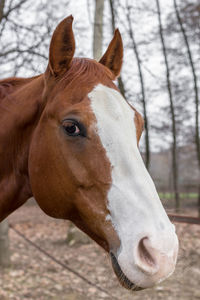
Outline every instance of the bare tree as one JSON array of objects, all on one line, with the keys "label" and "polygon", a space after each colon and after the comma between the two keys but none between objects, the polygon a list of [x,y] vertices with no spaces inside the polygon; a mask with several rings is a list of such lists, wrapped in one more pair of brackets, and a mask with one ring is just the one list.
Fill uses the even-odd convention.
[{"label": "bare tree", "polygon": [[[96,0],[95,3],[95,13],[94,20],[93,41],[93,55],[94,59],[98,60],[101,58],[102,54],[103,34],[103,18],[104,4],[104,0]],[[66,242],[70,245],[74,243],[87,243],[90,241],[89,240],[85,234],[81,231],[75,227],[73,223],[69,222],[69,224],[67,234]],[[89,7],[88,5],[88,9],[89,11]]]},{"label": "bare tree", "polygon": [[[195,67],[193,60],[192,54],[186,31],[183,24],[179,11],[176,0],[173,0],[175,12],[176,12],[176,16],[182,33],[185,44],[186,45],[187,53],[191,69],[193,78],[194,88],[195,100],[194,98],[195,108],[195,141],[196,147],[197,159],[199,167],[199,171],[200,169],[200,142],[199,123],[199,97],[198,90],[197,77]],[[199,217],[200,215],[200,182],[198,190],[199,194],[198,199],[198,207]]]},{"label": "bare tree", "polygon": [[149,169],[150,159],[150,150],[149,133],[148,118],[147,114],[146,103],[145,88],[144,79],[139,52],[136,41],[135,40],[134,33],[132,28],[131,17],[131,7],[130,7],[127,2],[127,17],[129,29],[129,34],[132,42],[133,48],[135,55],[137,63],[138,71],[140,80],[141,92],[142,97],[141,98],[143,109],[144,120],[145,134],[145,162],[147,169]]},{"label": "bare tree", "polygon": [[[102,55],[103,35],[103,18],[104,4],[104,0],[96,0],[95,3],[95,13],[94,20],[93,41],[93,55],[94,59],[98,60],[100,59]],[[90,241],[89,240],[86,235],[74,226],[73,223],[69,222],[69,224],[66,241],[69,245],[73,243],[87,243]]]},{"label": "bare tree", "polygon": [[0,266],[4,267],[8,267],[10,264],[10,259],[9,242],[9,238],[8,234],[9,228],[8,222],[9,221],[5,220],[0,223]]},{"label": "bare tree", "polygon": [[[69,0],[61,0],[58,5],[57,0],[46,0],[42,1],[36,0],[34,2],[29,0],[0,0],[0,14],[2,17],[0,25],[0,63],[1,67],[0,72],[0,76],[15,76],[21,73],[30,76],[37,73],[43,72],[47,63],[47,54],[46,50],[48,47],[51,32],[61,18],[65,16],[65,14],[62,10],[54,9],[59,5],[66,8],[68,4]],[[30,21],[28,18],[27,12],[32,13],[33,17]],[[2,11],[2,6],[3,8],[3,14]],[[9,36],[13,38],[8,38]]]},{"label": "bare tree", "polygon": [[[113,0],[109,0],[110,6],[111,15],[112,21],[112,28],[113,34],[116,28],[115,14],[114,2]],[[118,86],[122,95],[125,97],[125,89],[124,85],[121,74],[118,78]]]},{"label": "bare tree", "polygon": [[172,135],[173,139],[172,148],[172,162],[173,182],[173,187],[175,198],[176,210],[178,211],[180,207],[180,202],[178,188],[178,175],[177,154],[177,148],[176,127],[176,122],[175,111],[174,107],[172,91],[170,75],[170,71],[165,42],[163,32],[163,27],[161,19],[161,13],[159,0],[156,0],[156,4],[158,17],[159,27],[159,33],[161,41],[162,46],[162,50],[164,58],[166,71],[166,81],[169,98],[172,127]]},{"label": "bare tree", "polygon": [[93,57],[97,60],[99,60],[101,58],[102,54],[103,34],[103,18],[104,4],[104,0],[96,0],[95,3],[95,14],[94,23],[93,42]]},{"label": "bare tree", "polygon": [[4,16],[4,12],[5,0],[0,0],[0,24]]},{"label": "bare tree", "polygon": [[[4,221],[0,223],[0,266],[4,267],[8,267],[10,264],[10,259],[9,242],[9,237],[8,233],[9,229],[8,221],[6,220],[4,220]],[[0,0],[0,24],[1,24],[4,17],[4,14],[5,0]]]}]

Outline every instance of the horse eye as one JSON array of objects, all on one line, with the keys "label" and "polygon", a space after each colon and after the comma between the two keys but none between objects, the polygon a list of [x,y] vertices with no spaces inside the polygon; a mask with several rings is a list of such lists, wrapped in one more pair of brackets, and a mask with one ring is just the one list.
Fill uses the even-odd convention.
[{"label": "horse eye", "polygon": [[66,133],[70,136],[76,136],[81,135],[81,131],[78,125],[71,121],[65,121],[63,124],[63,126],[65,130]]}]

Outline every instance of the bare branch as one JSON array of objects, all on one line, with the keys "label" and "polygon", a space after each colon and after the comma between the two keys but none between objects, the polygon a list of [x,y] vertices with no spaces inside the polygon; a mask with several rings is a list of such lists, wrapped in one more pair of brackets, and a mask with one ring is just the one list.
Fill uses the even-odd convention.
[{"label": "bare branch", "polygon": [[20,8],[21,8],[22,5],[28,1],[29,0],[23,0],[19,1],[16,5],[12,6],[11,3],[13,2],[10,2],[10,5],[7,11],[7,13],[6,11],[3,15],[3,18],[7,19],[11,12]]}]

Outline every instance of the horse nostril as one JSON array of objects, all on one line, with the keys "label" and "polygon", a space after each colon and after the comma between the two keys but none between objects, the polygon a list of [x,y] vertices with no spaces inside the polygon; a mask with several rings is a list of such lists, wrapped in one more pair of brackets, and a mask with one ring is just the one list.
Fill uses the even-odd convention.
[{"label": "horse nostril", "polygon": [[178,244],[177,240],[173,234],[167,238],[163,236],[160,240],[153,238],[155,239],[149,237],[145,237],[140,240],[136,249],[135,256],[135,264],[142,272],[152,276],[153,274],[159,278],[164,278],[173,272],[175,265],[177,256]]},{"label": "horse nostril", "polygon": [[145,265],[149,265],[149,266],[154,268],[156,265],[156,263],[154,259],[153,254],[150,250],[151,250],[148,244],[149,244],[149,238],[147,237],[145,237],[141,239],[138,246],[138,253],[141,260]]},{"label": "horse nostril", "polygon": [[140,258],[144,263],[149,265],[151,266],[155,266],[155,262],[153,257],[152,256],[150,249],[148,247],[148,237],[146,237],[142,239],[141,240],[139,243],[138,249]]},{"label": "horse nostril", "polygon": [[151,248],[151,243],[148,237],[145,237],[141,239],[138,245],[137,253],[136,258],[136,265],[144,272],[149,274],[153,274],[157,272],[159,267],[157,264],[155,254],[152,247]]}]

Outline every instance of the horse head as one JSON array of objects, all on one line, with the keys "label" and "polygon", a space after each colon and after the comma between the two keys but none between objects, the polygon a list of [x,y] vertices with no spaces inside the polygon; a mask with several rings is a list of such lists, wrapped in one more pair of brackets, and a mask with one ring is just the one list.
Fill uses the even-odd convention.
[{"label": "horse head", "polygon": [[122,285],[132,290],[152,286],[169,276],[174,270],[177,258],[178,242],[174,227],[169,220],[157,193],[153,182],[145,167],[138,148],[138,144],[143,128],[143,120],[141,116],[122,96],[113,81],[119,75],[122,64],[123,54],[123,47],[120,32],[116,30],[114,36],[105,53],[98,63],[93,59],[74,58],[75,46],[72,24],[73,18],[70,16],[62,21],[54,31],[50,45],[48,66],[44,76],[43,107],[40,119],[35,130],[31,143],[29,157],[29,175],[33,194],[40,207],[49,215],[56,218],[69,219],[105,249],[109,252],[114,270]]}]

